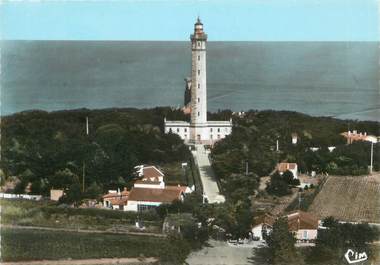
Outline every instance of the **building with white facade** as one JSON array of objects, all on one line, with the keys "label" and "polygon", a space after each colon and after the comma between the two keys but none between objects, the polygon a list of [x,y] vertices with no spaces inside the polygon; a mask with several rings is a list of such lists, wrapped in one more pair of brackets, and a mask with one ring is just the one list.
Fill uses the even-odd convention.
[{"label": "building with white facade", "polygon": [[165,126],[165,133],[173,133],[177,134],[187,143],[194,143],[211,144],[218,140],[222,139],[231,133],[232,127],[232,120],[228,121],[207,121],[207,90],[206,67],[206,49],[207,35],[203,29],[203,25],[198,17],[198,19],[194,26],[194,34],[190,35],[192,52],[192,64],[191,79],[186,79],[186,86],[188,90],[190,88],[191,99],[190,102],[190,112],[191,118],[190,122],[180,121],[172,121],[164,120]]},{"label": "building with white facade", "polygon": [[351,144],[356,141],[365,141],[370,142],[375,144],[379,142],[378,141],[379,137],[374,135],[367,135],[367,133],[365,132],[363,133],[356,130],[351,131],[349,130],[348,132],[344,132],[340,134],[345,137],[347,140],[347,144]]},{"label": "building with white facade", "polygon": [[169,204],[177,200],[183,200],[185,195],[194,191],[194,189],[186,186],[174,185],[166,185],[164,181],[164,174],[157,167],[140,165],[135,167],[136,174],[139,179],[135,181],[134,185],[130,191],[125,188],[122,192],[114,190],[115,191],[110,190],[109,193],[103,196],[103,201],[104,207],[116,210],[133,211],[142,211],[157,207],[163,204]]},{"label": "building with white facade", "polygon": [[280,174],[281,176],[284,172],[288,171],[292,172],[294,178],[297,179],[298,179],[298,165],[295,163],[290,163],[284,162],[282,163],[278,163],[276,168],[277,170]]}]

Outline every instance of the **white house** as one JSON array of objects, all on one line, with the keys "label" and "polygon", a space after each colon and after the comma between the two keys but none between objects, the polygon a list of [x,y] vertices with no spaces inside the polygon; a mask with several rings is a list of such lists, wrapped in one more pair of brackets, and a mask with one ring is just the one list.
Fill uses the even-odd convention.
[{"label": "white house", "polygon": [[292,139],[292,144],[295,144],[293,145],[297,144],[298,140],[298,135],[295,133],[294,133],[291,135]]},{"label": "white house", "polygon": [[284,163],[279,163],[277,166],[277,170],[281,175],[285,172],[288,171],[292,172],[294,178],[297,179],[298,179],[298,165],[295,163],[290,163],[282,162]]},{"label": "white house", "polygon": [[264,214],[255,218],[254,219],[251,231],[252,233],[253,238],[258,240],[261,241],[265,241],[264,236],[270,234],[272,230],[272,227],[276,219],[275,217],[268,214]]},{"label": "white house", "polygon": [[126,211],[142,211],[157,207],[163,204],[169,204],[177,200],[184,200],[184,192],[179,188],[175,189],[167,188],[138,188],[134,187],[131,191],[128,200],[128,202],[125,208]]},{"label": "white house", "polygon": [[289,231],[293,232],[297,240],[297,241],[306,242],[315,241],[317,237],[318,230],[319,224],[319,220],[314,216],[312,214],[301,211],[296,211],[287,215]]},{"label": "white house", "polygon": [[124,206],[126,205],[128,200],[129,192],[125,187],[124,190],[122,192],[114,190],[109,190],[109,193],[103,196],[103,206],[107,208],[111,208],[115,210],[124,210]]},{"label": "white house", "polygon": [[156,207],[162,204],[168,204],[178,200],[183,200],[186,193],[190,193],[194,190],[186,186],[176,185],[171,186],[165,185],[163,172],[154,166],[145,166],[141,165],[135,167],[139,180],[135,181],[134,185],[130,191],[126,189],[122,192],[111,191],[107,194],[103,196],[104,206],[109,208],[127,211],[141,211]]},{"label": "white house", "polygon": [[373,135],[367,135],[367,133],[366,132],[362,133],[363,132],[357,132],[357,130],[350,131],[349,129],[349,131],[341,133],[341,135],[345,137],[347,140],[347,144],[350,144],[354,142],[355,141],[366,141],[374,143],[374,144],[378,142],[378,137]]},{"label": "white house", "polygon": [[[288,221],[288,227],[290,232],[294,233],[295,238],[300,242],[312,242],[317,238],[317,234],[319,226],[319,220],[314,216],[312,214],[301,211],[296,211],[284,216]],[[253,225],[251,230],[253,237],[261,241],[265,240],[264,237],[265,233],[267,235],[271,233],[274,224],[277,218],[268,214],[267,214],[254,218]]]}]

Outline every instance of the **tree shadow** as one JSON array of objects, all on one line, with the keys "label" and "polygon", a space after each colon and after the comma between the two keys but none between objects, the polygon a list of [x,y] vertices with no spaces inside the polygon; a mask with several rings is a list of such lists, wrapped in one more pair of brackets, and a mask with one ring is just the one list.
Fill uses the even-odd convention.
[{"label": "tree shadow", "polygon": [[252,257],[251,257],[247,259],[249,264],[260,265],[270,265],[269,258],[270,257],[269,248],[265,247],[263,248],[253,248],[252,251]]}]

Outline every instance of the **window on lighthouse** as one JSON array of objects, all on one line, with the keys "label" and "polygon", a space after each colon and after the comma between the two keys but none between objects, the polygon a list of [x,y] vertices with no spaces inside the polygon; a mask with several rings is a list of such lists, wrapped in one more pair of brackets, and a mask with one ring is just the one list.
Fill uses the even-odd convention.
[{"label": "window on lighthouse", "polygon": [[201,43],[199,42],[197,42],[198,47],[202,46],[201,45]]},{"label": "window on lighthouse", "polygon": [[200,84],[198,84],[198,88],[200,88]]},{"label": "window on lighthouse", "polygon": [[200,70],[198,70],[198,75],[200,75]]},{"label": "window on lighthouse", "polygon": [[200,102],[200,98],[196,99],[199,101],[197,102]]},{"label": "window on lighthouse", "polygon": [[198,116],[200,116],[200,112],[198,112]]},{"label": "window on lighthouse", "polygon": [[198,54],[198,61],[200,61],[200,56]]}]

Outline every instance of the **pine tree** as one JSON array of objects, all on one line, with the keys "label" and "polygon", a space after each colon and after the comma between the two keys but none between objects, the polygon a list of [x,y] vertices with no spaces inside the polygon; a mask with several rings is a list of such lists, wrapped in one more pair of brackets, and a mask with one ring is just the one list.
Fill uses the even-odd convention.
[{"label": "pine tree", "polygon": [[269,248],[271,257],[270,258],[273,264],[280,265],[290,264],[294,265],[303,263],[298,255],[296,250],[295,245],[296,240],[293,234],[289,231],[288,227],[288,223],[286,218],[280,218],[274,223],[272,232],[268,236],[266,240]]}]

